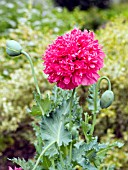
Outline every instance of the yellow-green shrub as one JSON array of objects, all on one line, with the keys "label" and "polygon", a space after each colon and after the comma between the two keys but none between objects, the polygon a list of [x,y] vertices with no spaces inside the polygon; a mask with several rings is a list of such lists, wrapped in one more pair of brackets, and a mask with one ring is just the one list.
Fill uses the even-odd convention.
[{"label": "yellow-green shrub", "polygon": [[[106,54],[105,61],[105,66],[100,72],[101,75],[104,75],[109,77],[112,83],[112,88],[115,94],[115,99],[114,104],[109,108],[111,109],[103,110],[102,112],[99,116],[96,133],[103,137],[107,140],[112,140],[115,138],[119,138],[124,141],[125,145],[122,150],[114,150],[113,155],[113,156],[107,158],[107,163],[114,164],[116,161],[116,166],[117,168],[126,169],[128,168],[128,158],[126,152],[127,152],[128,142],[127,144],[128,139],[127,135],[128,128],[127,124],[128,120],[128,80],[127,82],[128,74],[128,20],[123,18],[117,18],[110,22],[106,25],[104,29],[99,29],[101,30],[97,31],[97,36],[100,42],[103,46],[103,48]],[[111,135],[109,137],[107,133],[108,130],[106,129],[109,129]],[[105,88],[105,85],[102,86]],[[117,153],[119,152],[120,154]]]}]

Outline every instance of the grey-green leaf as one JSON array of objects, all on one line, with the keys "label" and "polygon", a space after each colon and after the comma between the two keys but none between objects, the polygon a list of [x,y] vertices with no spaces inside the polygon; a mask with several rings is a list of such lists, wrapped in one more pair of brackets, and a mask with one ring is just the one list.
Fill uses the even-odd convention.
[{"label": "grey-green leaf", "polygon": [[63,145],[61,144],[67,145],[68,145],[68,144],[71,140],[71,136],[69,132],[65,129],[64,122],[64,115],[60,114],[60,113],[61,107],[59,111],[58,110],[50,115],[50,117],[43,117],[42,122],[42,127],[41,125],[42,133],[42,138],[43,140],[48,142],[49,143],[53,142],[55,141],[58,145],[59,146]]}]

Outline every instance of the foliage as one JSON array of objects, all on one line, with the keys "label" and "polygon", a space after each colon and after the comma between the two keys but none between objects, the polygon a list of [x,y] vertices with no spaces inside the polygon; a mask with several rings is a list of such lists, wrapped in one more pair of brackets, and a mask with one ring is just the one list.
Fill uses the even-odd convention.
[{"label": "foliage", "polygon": [[[35,165],[30,161],[26,162],[21,159],[13,159],[11,160],[21,166],[25,170],[29,170],[32,166],[32,170],[41,169],[39,168],[46,169],[67,169],[67,168],[75,170],[79,165],[82,169],[93,170],[98,170],[102,163],[108,151],[115,147],[122,147],[124,144],[117,142],[111,143],[106,143],[102,144],[98,143],[97,137],[93,137],[92,131],[85,132],[84,130],[85,138],[81,139],[79,135],[80,130],[82,124],[82,129],[85,129],[82,123],[82,109],[79,105],[79,103],[76,104],[75,101],[78,101],[77,95],[75,94],[72,99],[73,92],[60,89],[55,86],[53,93],[49,99],[51,104],[51,108],[48,115],[45,111],[43,116],[42,114],[42,120],[39,127],[34,125],[36,132],[37,138],[35,146],[37,151],[35,158]],[[74,132],[73,130],[77,124],[77,128],[78,134],[74,136]],[[94,96],[96,92],[94,89],[92,92],[92,87],[90,93]],[[59,90],[59,96],[54,101],[53,99],[57,94]],[[92,97],[92,101],[95,100],[93,103],[95,106],[96,97],[94,100]],[[76,113],[75,115],[73,107],[76,107]],[[94,107],[93,114],[96,114]],[[89,137],[87,139],[87,132]],[[67,96],[64,99],[63,96]],[[93,127],[93,121],[91,125]],[[62,101],[60,105],[60,101]],[[45,98],[42,99],[45,100]],[[47,102],[47,97],[46,100]],[[40,150],[39,148],[40,145]]]},{"label": "foliage", "polygon": [[[113,5],[110,9],[102,10],[95,7],[93,7],[89,9],[86,11],[82,11],[78,8],[75,8],[74,11],[70,12],[66,9],[65,8],[63,9],[59,7],[54,8],[50,8],[50,10],[48,11],[42,10],[44,11],[43,14],[44,14],[42,18],[39,18],[40,15],[36,17],[36,22],[30,14],[30,19],[29,19],[31,22],[32,28],[40,30],[40,29],[44,31],[45,32],[50,31],[55,34],[59,35],[64,33],[64,32],[73,28],[74,27],[79,27],[80,29],[84,29],[95,30],[103,26],[110,20],[119,16],[121,16],[128,17],[128,12],[127,10],[128,4],[120,4],[119,6],[115,5]],[[34,23],[38,23],[37,25]]]},{"label": "foliage", "polygon": [[0,3],[0,14],[1,16],[0,21],[1,25],[0,29],[0,33],[5,31],[6,33],[7,29],[12,28],[16,28],[18,24],[18,23],[17,14],[19,19],[22,18],[23,15],[25,11],[24,11],[26,7],[26,4],[24,2],[26,1],[21,1],[21,2],[13,0],[11,2],[8,0],[4,1],[6,0],[1,0]]},{"label": "foliage", "polygon": [[[19,159],[15,158],[11,160],[21,166],[24,170],[28,170],[33,169],[31,168],[35,165],[34,164],[31,160],[27,162],[23,159],[17,158]],[[40,170],[41,170],[40,167],[36,167]]]},{"label": "foliage", "polygon": [[[50,32],[58,35],[62,34],[66,31],[71,29],[76,26],[81,28],[82,29],[86,28],[87,29],[97,29],[98,27],[103,25],[107,23],[110,19],[115,18],[115,17],[120,15],[128,17],[127,4],[120,4],[119,6],[115,5],[113,6],[109,9],[105,10],[101,10],[95,7],[90,9],[86,11],[80,11],[80,9],[75,7],[74,11],[70,12],[66,9],[65,8],[63,9],[59,7],[53,7],[53,6],[49,0],[45,1],[37,2],[32,3],[31,1],[25,1],[23,0],[19,2],[19,1],[12,0],[14,1],[4,0],[0,0],[0,4],[1,24],[0,33],[6,35],[8,35],[8,31],[12,28],[17,28],[19,24],[30,25],[34,30],[39,30],[45,33]],[[8,14],[8,10],[10,11]]]},{"label": "foliage", "polygon": [[119,5],[115,5],[111,6],[111,8],[110,9],[102,10],[101,10],[97,8],[91,8],[86,12],[88,13],[83,12],[85,13],[80,12],[81,18],[82,18],[82,22],[79,22],[80,25],[82,29],[87,28],[85,29],[93,30],[91,29],[95,30],[101,27],[102,28],[104,28],[106,23],[115,18],[120,16],[124,17],[128,17],[128,10],[127,12],[126,7],[128,4],[121,4]]}]

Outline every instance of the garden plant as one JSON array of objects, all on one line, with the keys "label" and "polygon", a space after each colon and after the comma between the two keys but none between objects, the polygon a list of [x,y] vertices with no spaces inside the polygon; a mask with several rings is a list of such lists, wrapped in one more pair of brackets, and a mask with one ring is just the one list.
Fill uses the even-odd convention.
[{"label": "garden plant", "polygon": [[[97,115],[101,113],[103,108],[104,109],[108,108],[112,103],[114,99],[114,95],[111,88],[111,82],[107,76],[99,77],[98,71],[103,67],[105,54],[102,49],[102,47],[96,39],[94,33],[86,30],[82,31],[76,28],[70,32],[58,37],[52,44],[48,46],[43,56],[43,70],[47,77],[50,83],[56,83],[51,93],[52,94],[41,94],[37,79],[35,73],[33,63],[29,54],[24,51],[19,43],[13,40],[8,40],[6,46],[6,51],[9,56],[14,57],[24,55],[30,63],[35,85],[36,91],[33,92],[35,103],[29,111],[35,118],[35,123],[33,123],[33,129],[35,130],[36,138],[35,142],[34,142],[36,150],[35,157],[27,161],[22,158],[16,158],[10,159],[15,163],[21,167],[14,169],[15,170],[97,170],[101,169],[106,170],[111,170],[115,168],[112,166],[102,166],[104,160],[107,155],[108,151],[116,147],[122,148],[123,144],[119,142],[109,143],[100,143],[97,136],[94,135]],[[88,104],[88,112],[84,111],[83,110],[79,103],[79,98],[77,92],[77,88],[80,86],[89,86],[88,91],[88,96],[87,100]],[[101,94],[100,86],[103,80],[106,80],[108,86],[106,90]],[[8,170],[13,170],[11,166]]]}]

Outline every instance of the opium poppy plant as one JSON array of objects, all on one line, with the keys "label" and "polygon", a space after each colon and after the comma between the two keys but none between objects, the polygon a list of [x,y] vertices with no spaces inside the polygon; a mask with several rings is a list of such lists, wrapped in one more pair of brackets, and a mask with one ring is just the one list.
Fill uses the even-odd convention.
[{"label": "opium poppy plant", "polygon": [[[70,32],[58,37],[46,50],[43,56],[44,63],[44,71],[48,76],[49,82],[58,84],[53,89],[51,95],[43,95],[40,90],[36,77],[31,57],[26,53],[18,43],[12,40],[7,42],[7,53],[13,57],[21,54],[26,56],[30,63],[36,89],[34,93],[35,104],[33,106],[28,112],[35,116],[36,122],[34,125],[34,129],[36,132],[36,137],[35,146],[36,150],[35,157],[31,160],[25,161],[24,159],[16,158],[11,160],[16,163],[24,170],[75,170],[79,169],[84,170],[98,170],[105,165],[103,164],[103,163],[108,151],[114,147],[120,147],[124,144],[118,142],[110,143],[98,143],[98,137],[94,136],[94,132],[96,123],[96,117],[99,112],[111,105],[114,99],[114,95],[111,89],[111,81],[105,76],[99,78],[98,72],[103,66],[103,60],[105,56],[104,52],[102,50],[101,46],[95,38],[94,33],[86,30],[82,31],[75,28]],[[87,100],[89,113],[87,111],[83,111],[82,106],[79,105],[79,99],[77,95],[76,88],[78,85],[90,86],[88,92],[88,96]],[[100,83],[104,78],[108,84],[108,89],[102,94],[100,94]],[[103,167],[107,169],[111,168],[110,165]],[[16,168],[13,170],[20,170],[20,168]],[[9,170],[12,170],[11,166]]]}]

